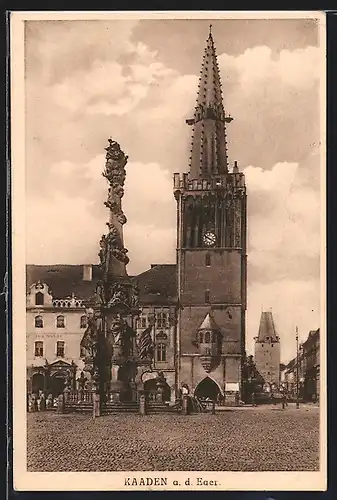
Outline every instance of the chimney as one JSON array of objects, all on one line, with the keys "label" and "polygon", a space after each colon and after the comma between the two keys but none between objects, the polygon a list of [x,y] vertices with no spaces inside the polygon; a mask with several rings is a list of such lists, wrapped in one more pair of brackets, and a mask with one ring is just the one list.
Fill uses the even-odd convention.
[{"label": "chimney", "polygon": [[92,281],[92,264],[84,264],[83,267],[83,281]]}]

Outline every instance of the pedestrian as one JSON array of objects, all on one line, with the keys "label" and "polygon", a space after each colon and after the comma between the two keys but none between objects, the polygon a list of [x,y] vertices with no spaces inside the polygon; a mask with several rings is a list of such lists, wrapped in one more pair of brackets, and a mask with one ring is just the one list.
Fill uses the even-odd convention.
[{"label": "pedestrian", "polygon": [[52,408],[53,404],[53,399],[52,394],[49,394],[46,400],[46,410],[50,410],[48,409]]},{"label": "pedestrian", "polygon": [[256,406],[256,396],[254,391],[252,394],[252,406]]}]

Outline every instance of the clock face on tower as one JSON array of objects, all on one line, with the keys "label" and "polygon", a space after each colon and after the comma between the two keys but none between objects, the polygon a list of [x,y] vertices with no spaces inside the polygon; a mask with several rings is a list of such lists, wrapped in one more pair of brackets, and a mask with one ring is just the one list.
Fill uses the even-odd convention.
[{"label": "clock face on tower", "polygon": [[204,235],[203,238],[204,244],[207,246],[211,247],[215,245],[216,241],[216,235],[212,232],[211,231],[207,231]]}]

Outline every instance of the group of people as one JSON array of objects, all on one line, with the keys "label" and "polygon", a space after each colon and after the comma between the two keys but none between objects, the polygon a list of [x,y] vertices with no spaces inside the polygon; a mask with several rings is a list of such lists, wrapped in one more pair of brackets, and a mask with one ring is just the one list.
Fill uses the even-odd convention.
[{"label": "group of people", "polygon": [[39,389],[38,393],[28,394],[28,412],[40,411],[44,411],[49,409],[53,407],[57,407],[58,402],[58,398],[53,398],[53,394],[49,394],[46,398],[44,391],[40,390]]}]

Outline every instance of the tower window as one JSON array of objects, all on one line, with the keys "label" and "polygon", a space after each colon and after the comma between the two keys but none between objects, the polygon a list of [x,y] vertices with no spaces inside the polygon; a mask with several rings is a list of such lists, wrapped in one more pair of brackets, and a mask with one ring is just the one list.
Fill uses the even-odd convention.
[{"label": "tower window", "polygon": [[84,316],[81,316],[80,321],[80,328],[86,328],[87,326],[87,319],[86,315],[82,315]]},{"label": "tower window", "polygon": [[206,332],[205,335],[205,343],[210,343],[211,341],[211,336],[210,332]]},{"label": "tower window", "polygon": [[146,316],[142,316],[140,319],[139,324],[140,322],[140,327],[142,328],[146,328],[147,323],[146,318]]},{"label": "tower window", "polygon": [[162,343],[159,343],[157,346],[157,361],[162,362],[166,361],[166,345]]},{"label": "tower window", "polygon": [[35,342],[35,346],[34,353],[35,357],[43,357],[43,342],[41,341],[37,341]]},{"label": "tower window", "polygon": [[41,315],[35,317],[35,328],[43,328],[43,319]]},{"label": "tower window", "polygon": [[56,356],[59,357],[64,357],[65,353],[65,342],[63,341],[57,341],[56,348]]},{"label": "tower window", "polygon": [[205,303],[210,303],[210,290],[205,290]]},{"label": "tower window", "polygon": [[40,306],[44,305],[44,294],[41,292],[37,292],[35,295],[35,303],[36,305],[40,305]]},{"label": "tower window", "polygon": [[65,317],[62,315],[58,316],[57,315],[57,319],[56,324],[57,328],[65,328]]},{"label": "tower window", "polygon": [[207,253],[205,257],[205,263],[206,267],[210,267],[211,265],[211,255]]}]

